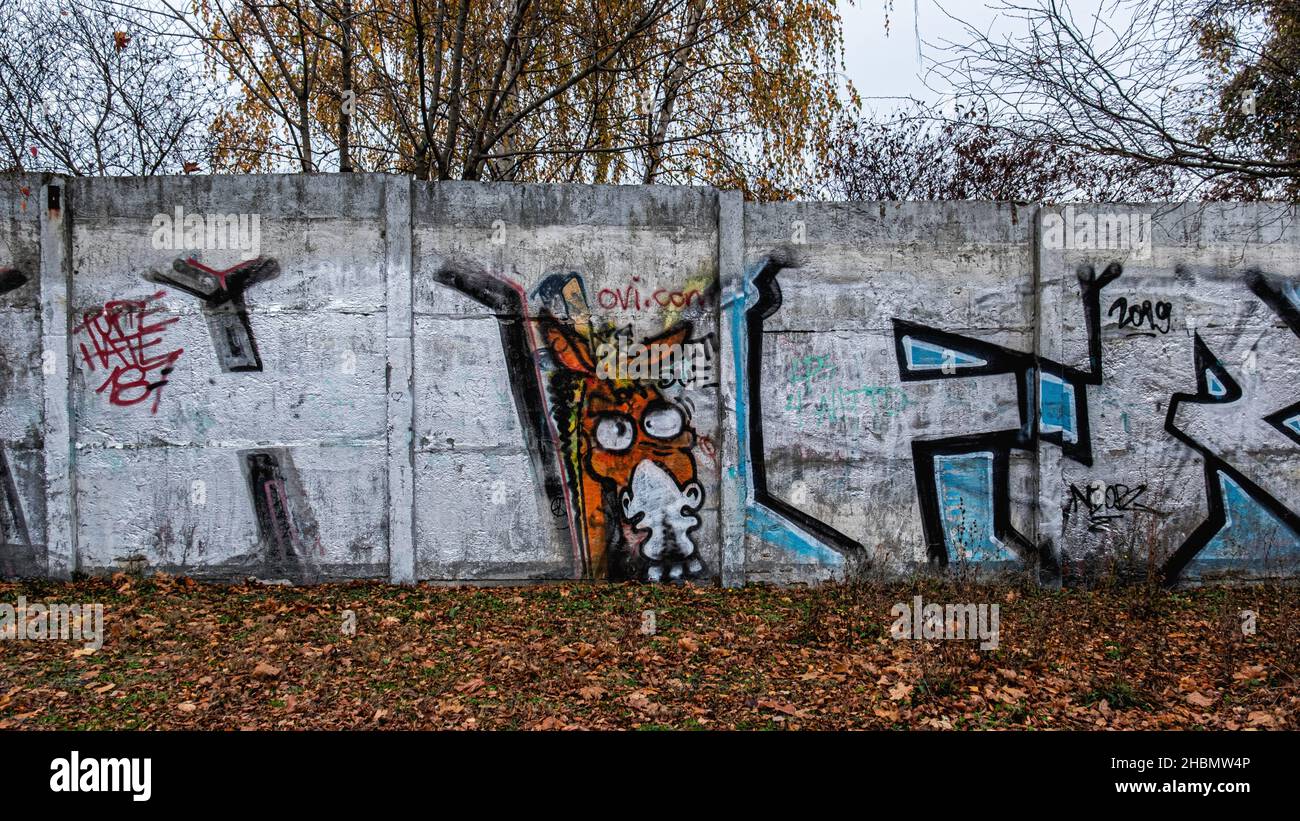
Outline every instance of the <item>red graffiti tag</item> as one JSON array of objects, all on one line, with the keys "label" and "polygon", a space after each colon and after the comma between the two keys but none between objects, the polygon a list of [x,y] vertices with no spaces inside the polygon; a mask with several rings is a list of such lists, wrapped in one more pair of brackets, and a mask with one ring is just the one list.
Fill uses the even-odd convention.
[{"label": "red graffiti tag", "polygon": [[108,376],[95,392],[101,393],[110,388],[109,401],[117,406],[130,406],[154,398],[150,413],[156,413],[163,387],[184,349],[161,352],[162,331],[179,317],[150,321],[150,317],[162,310],[149,304],[161,298],[166,292],[160,291],[142,300],[116,300],[107,302],[101,311],[85,313],[83,323],[73,329],[73,334],[85,332],[92,348],[88,348],[86,342],[78,343],[84,359],[91,372],[98,369],[109,371]]},{"label": "red graffiti tag", "polygon": [[657,304],[660,308],[687,309],[694,303],[702,303],[705,295],[700,289],[674,290],[660,288],[652,292],[642,292],[639,284],[642,279],[638,276],[632,276],[632,283],[621,290],[609,288],[601,289],[597,295],[597,301],[600,307],[605,309],[638,310],[648,310]]}]

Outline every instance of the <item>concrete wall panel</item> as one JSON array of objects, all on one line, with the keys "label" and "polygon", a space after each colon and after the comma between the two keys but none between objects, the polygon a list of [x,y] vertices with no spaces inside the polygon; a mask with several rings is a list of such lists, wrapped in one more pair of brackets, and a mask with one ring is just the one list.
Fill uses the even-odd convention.
[{"label": "concrete wall panel", "polygon": [[0,575],[64,575],[139,566],[215,579],[510,581],[569,579],[708,582],[809,581],[940,567],[971,576],[1027,571],[1051,585],[1157,573],[1170,582],[1294,575],[1300,562],[1300,285],[1300,234],[1293,209],[1255,204],[1038,206],[989,203],[743,203],[737,194],[700,188],[430,183],[362,174],[120,179],[5,177],[0,206]]}]

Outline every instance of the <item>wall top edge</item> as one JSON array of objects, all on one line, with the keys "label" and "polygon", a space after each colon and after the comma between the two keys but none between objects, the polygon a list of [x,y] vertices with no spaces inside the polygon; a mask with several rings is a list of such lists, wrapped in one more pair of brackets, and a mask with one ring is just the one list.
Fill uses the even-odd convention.
[{"label": "wall top edge", "polygon": [[[106,177],[69,175],[51,172],[26,172],[0,171],[0,183],[16,181],[29,185],[34,181],[44,184],[56,180],[74,184],[110,185],[117,184],[137,186],[150,183],[169,183],[182,180],[194,185],[209,183],[226,184],[235,181],[247,181],[252,184],[340,178],[356,181],[377,179],[388,180],[404,179],[421,188],[446,187],[491,190],[582,190],[617,191],[630,190],[716,192],[734,195],[741,192],[735,189],[722,189],[706,185],[671,185],[497,182],[457,180],[416,180],[412,176],[385,172],[350,172],[239,174],[190,174]],[[1058,212],[1067,209],[1126,208],[1150,212],[1195,210],[1225,212],[1246,208],[1300,213],[1300,204],[1280,201],[1098,201],[1060,202],[979,199],[953,200],[833,200],[799,199],[763,202],[744,200],[746,208],[825,207],[879,210],[921,206],[968,207],[989,207]]]}]

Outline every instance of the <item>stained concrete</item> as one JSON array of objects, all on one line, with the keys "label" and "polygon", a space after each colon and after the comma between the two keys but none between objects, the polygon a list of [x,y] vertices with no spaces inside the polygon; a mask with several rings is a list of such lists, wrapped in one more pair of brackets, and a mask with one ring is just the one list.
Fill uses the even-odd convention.
[{"label": "stained concrete", "polygon": [[[1293,209],[1257,204],[1044,207],[993,203],[743,203],[737,193],[703,188],[421,183],[394,176],[358,174],[124,179],[0,178],[0,273],[0,441],[6,466],[0,575],[107,573],[129,563],[206,578],[385,579],[485,583],[569,578],[789,582],[940,568],[967,574],[1029,571],[1049,585],[1152,570],[1185,581],[1293,575],[1300,556],[1300,389],[1300,242]],[[708,352],[708,372],[690,385],[582,382],[571,365],[617,334],[637,343],[672,333]],[[255,248],[228,247],[206,232],[159,234],[158,219],[231,214],[257,229]],[[270,261],[276,274],[236,294],[240,267]],[[602,418],[630,418],[631,445],[610,448]],[[1078,230],[1088,219],[1135,230],[1111,242]],[[179,287],[175,266],[191,260],[204,284],[201,296]]]}]

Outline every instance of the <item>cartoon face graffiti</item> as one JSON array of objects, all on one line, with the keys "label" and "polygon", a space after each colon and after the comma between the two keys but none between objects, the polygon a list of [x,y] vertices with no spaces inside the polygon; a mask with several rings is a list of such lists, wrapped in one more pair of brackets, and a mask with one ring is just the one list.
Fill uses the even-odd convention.
[{"label": "cartoon face graffiti", "polygon": [[[708,573],[695,536],[705,493],[697,477],[692,450],[696,440],[685,409],[667,397],[658,385],[650,381],[612,378],[596,367],[589,345],[578,333],[556,322],[545,323],[544,337],[559,370],[550,383],[559,434],[577,493],[577,508],[584,541],[584,575],[590,578],[633,579],[655,582],[681,581],[705,577]],[[682,343],[689,334],[689,326],[682,326],[648,342],[668,346]]]}]

